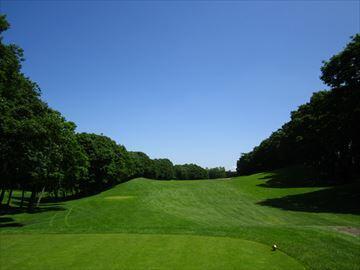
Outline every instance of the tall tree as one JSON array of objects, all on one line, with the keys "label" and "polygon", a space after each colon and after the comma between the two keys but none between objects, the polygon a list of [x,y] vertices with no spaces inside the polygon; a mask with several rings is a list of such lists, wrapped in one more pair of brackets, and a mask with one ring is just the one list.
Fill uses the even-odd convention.
[{"label": "tall tree", "polygon": [[360,35],[355,35],[343,51],[331,58],[321,69],[324,82],[334,88],[326,91],[320,91],[313,94],[309,102],[300,106],[297,110],[291,113],[291,120],[250,152],[241,156],[237,164],[237,171],[241,174],[247,174],[264,170],[269,170],[294,164],[303,164],[315,168],[324,176],[330,176],[341,181],[347,181],[355,178],[360,172],[360,133],[357,126],[360,121]]},{"label": "tall tree", "polygon": [[149,156],[142,152],[129,152],[129,154],[133,161],[133,173],[134,177],[146,177],[151,178],[153,175],[151,171],[152,167],[152,161],[149,157]]},{"label": "tall tree", "polygon": [[77,140],[83,148],[87,156],[89,163],[89,175],[87,181],[82,183],[81,189],[88,193],[96,192],[121,182],[127,179],[131,176],[131,160],[125,148],[125,147],[117,145],[116,142],[105,136],[85,133],[77,134]]},{"label": "tall tree", "polygon": [[168,159],[154,159],[152,162],[152,168],[153,176],[155,179],[164,180],[169,180],[174,178],[174,174],[173,163]]},{"label": "tall tree", "polygon": [[[82,171],[86,174],[86,165],[81,155],[76,157],[75,153],[77,148],[75,137],[75,125],[67,121],[57,112],[48,107],[48,105],[41,100],[39,87],[21,72],[21,63],[23,59],[23,53],[20,48],[12,44],[7,45],[3,43],[3,38],[1,35],[0,52],[0,165],[0,177],[2,188],[18,188],[31,190],[32,194],[29,207],[32,207],[39,189],[50,188],[65,180],[69,182],[75,179],[77,169],[82,167]],[[1,33],[9,28],[5,16],[0,16],[0,27]]]}]

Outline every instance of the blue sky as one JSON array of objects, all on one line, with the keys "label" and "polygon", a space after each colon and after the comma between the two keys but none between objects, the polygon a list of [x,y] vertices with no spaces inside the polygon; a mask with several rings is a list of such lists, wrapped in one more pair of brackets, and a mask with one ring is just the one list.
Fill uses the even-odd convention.
[{"label": "blue sky", "polygon": [[130,150],[143,151],[153,158],[168,157],[175,163],[196,163],[207,167],[224,166],[229,169],[234,167],[240,153],[249,151],[289,119],[290,112],[309,99],[314,91],[326,88],[319,79],[321,62],[342,49],[352,36],[359,31],[359,19],[360,7],[358,1],[133,1],[7,1],[1,0],[1,12],[6,14],[13,28],[5,35],[7,42],[16,43],[24,49],[26,61],[23,66],[23,71],[41,86],[43,97],[52,107],[62,112],[67,119],[75,122],[80,132],[102,133],[125,145]]}]

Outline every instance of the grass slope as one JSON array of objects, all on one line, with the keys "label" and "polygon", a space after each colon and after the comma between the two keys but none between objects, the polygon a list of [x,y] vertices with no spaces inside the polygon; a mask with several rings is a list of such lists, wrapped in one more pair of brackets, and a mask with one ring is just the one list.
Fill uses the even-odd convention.
[{"label": "grass slope", "polygon": [[[295,181],[301,173],[296,168],[269,173],[265,173],[225,180],[178,181],[158,181],[143,179],[135,179],[95,196],[61,203],[48,203],[42,207],[41,212],[34,214],[22,213],[0,217],[1,228],[0,241],[1,265],[6,265],[7,269],[44,269],[51,264],[53,269],[58,262],[70,269],[303,269],[360,269],[360,238],[340,232],[335,228],[347,226],[360,229],[359,200],[358,185],[353,185],[338,187],[314,187],[311,181],[299,183]],[[279,246],[281,252],[270,252],[270,246],[275,243]],[[29,254],[24,260],[19,254]],[[268,268],[260,268],[265,264]]]}]

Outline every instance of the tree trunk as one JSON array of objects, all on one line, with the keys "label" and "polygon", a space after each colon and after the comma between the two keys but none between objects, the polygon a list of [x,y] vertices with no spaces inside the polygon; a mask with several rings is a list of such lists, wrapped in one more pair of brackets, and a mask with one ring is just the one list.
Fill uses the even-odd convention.
[{"label": "tree trunk", "polygon": [[8,200],[6,205],[7,205],[8,208],[10,205],[11,200],[13,191],[13,189],[11,188],[8,196]]},{"label": "tree trunk", "polygon": [[6,191],[5,187],[3,187],[0,195],[0,205],[1,205],[4,198],[5,192]]},{"label": "tree trunk", "polygon": [[36,198],[37,188],[35,187],[33,187],[30,199],[28,205],[28,209],[29,211],[33,210],[34,202]]},{"label": "tree trunk", "polygon": [[21,210],[23,207],[25,193],[25,189],[23,187],[21,200],[20,207]]},{"label": "tree trunk", "polygon": [[42,189],[42,190],[40,194],[37,202],[36,207],[39,207],[40,203],[41,200],[44,194],[45,190],[45,185]]}]

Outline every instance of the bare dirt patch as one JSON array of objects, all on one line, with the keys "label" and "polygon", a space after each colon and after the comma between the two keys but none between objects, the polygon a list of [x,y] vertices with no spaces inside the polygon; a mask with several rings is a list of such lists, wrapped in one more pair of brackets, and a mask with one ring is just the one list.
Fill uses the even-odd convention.
[{"label": "bare dirt patch", "polygon": [[344,233],[350,234],[356,236],[360,236],[360,228],[358,228],[347,226],[338,226],[340,227],[336,227],[336,231],[337,230]]}]

